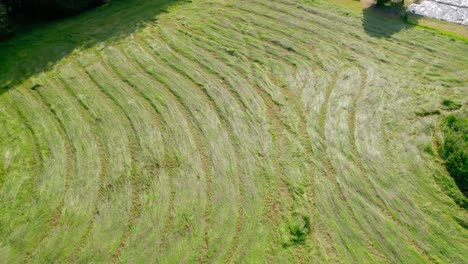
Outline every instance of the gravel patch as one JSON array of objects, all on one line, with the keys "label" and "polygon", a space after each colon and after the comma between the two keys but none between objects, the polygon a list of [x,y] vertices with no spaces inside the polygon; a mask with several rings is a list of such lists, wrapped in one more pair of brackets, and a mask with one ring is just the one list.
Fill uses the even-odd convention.
[{"label": "gravel patch", "polygon": [[464,25],[468,25],[468,0],[427,0],[420,3],[413,3],[408,7],[408,11],[415,14],[447,21]]}]

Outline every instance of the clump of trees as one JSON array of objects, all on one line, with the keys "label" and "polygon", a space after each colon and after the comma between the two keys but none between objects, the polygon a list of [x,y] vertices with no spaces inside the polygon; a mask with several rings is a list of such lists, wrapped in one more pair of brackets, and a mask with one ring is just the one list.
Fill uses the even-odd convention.
[{"label": "clump of trees", "polygon": [[12,29],[13,22],[19,23],[55,18],[75,14],[82,11],[102,4],[111,0],[0,0],[0,37],[4,37],[10,33]]},{"label": "clump of trees", "polygon": [[444,135],[444,141],[441,147],[440,152],[441,157],[445,160],[445,164],[448,171],[454,179],[462,193],[467,197],[468,195],[468,118],[459,115],[451,114],[444,118],[442,125],[442,131]]},{"label": "clump of trees", "polygon": [[9,21],[8,14],[6,6],[2,3],[0,1],[0,38],[2,38],[6,36],[8,34],[9,30]]}]

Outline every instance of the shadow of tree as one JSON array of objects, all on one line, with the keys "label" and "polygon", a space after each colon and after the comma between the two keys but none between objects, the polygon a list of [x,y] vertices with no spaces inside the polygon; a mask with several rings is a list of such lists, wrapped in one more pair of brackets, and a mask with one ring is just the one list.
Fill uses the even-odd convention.
[{"label": "shadow of tree", "polygon": [[109,4],[86,12],[76,16],[32,27],[29,31],[22,32],[11,38],[0,43],[0,94],[5,92],[16,84],[20,83],[35,74],[47,71],[62,58],[77,49],[91,47],[105,41],[115,41],[130,34],[143,27],[146,23],[157,21],[159,15],[166,12],[169,7],[179,2],[187,2],[187,0],[114,0]]},{"label": "shadow of tree", "polygon": [[370,7],[363,9],[363,17],[362,24],[365,31],[369,36],[379,38],[389,38],[394,34],[407,29],[414,27],[414,24],[405,22],[405,16],[406,18],[405,9],[403,3],[393,3],[389,6],[379,7],[372,5]]}]

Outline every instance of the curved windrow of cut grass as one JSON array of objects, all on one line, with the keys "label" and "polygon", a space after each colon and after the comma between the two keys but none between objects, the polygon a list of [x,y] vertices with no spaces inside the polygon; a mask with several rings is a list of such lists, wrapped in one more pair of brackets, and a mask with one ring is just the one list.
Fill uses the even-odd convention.
[{"label": "curved windrow of cut grass", "polygon": [[[466,113],[468,53],[468,43],[389,19],[355,13],[322,1],[274,0],[224,1],[220,0],[164,1],[137,0],[133,1],[114,1],[109,5],[73,18],[36,29],[27,36],[21,36],[0,44],[0,85],[0,174],[0,263],[91,262],[219,263],[223,262],[272,263],[462,263],[468,258],[467,212],[456,203],[463,196],[439,160],[437,141],[441,116],[451,112]],[[459,107],[447,108],[443,100],[451,100]]]}]

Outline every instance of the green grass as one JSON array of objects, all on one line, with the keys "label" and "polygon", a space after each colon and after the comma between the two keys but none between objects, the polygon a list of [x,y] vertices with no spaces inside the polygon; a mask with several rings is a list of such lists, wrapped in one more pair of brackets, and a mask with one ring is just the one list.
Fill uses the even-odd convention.
[{"label": "green grass", "polygon": [[0,263],[98,262],[171,263],[311,263],[463,263],[468,257],[467,212],[459,206],[464,196],[442,162],[442,133],[447,136],[442,118],[450,113],[466,117],[468,48],[465,41],[396,20],[331,4],[326,1],[267,0],[239,1],[207,0],[179,1],[117,0],[108,5],[68,19],[38,26],[0,43],[0,205],[0,248]]},{"label": "green grass", "polygon": [[448,171],[454,179],[458,186],[465,196],[464,202],[461,202],[463,207],[466,209],[468,205],[466,201],[466,197],[468,194],[468,181],[467,177],[468,171],[468,155],[467,151],[468,137],[468,118],[452,114],[444,118],[442,127],[442,131],[444,134],[444,140],[441,149],[441,156],[444,160]]}]

